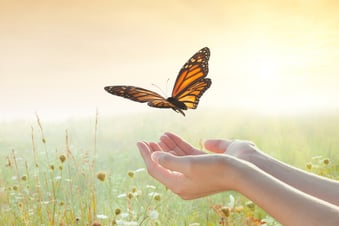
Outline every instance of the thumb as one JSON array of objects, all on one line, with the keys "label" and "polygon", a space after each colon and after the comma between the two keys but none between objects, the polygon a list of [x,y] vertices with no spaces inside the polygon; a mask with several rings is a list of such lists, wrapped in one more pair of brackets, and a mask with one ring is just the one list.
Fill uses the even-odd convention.
[{"label": "thumb", "polygon": [[187,160],[185,157],[177,156],[167,152],[163,152],[157,151],[159,152],[153,152],[151,156],[152,160],[156,162],[163,167],[169,170],[183,173],[187,171],[187,165]]},{"label": "thumb", "polygon": [[228,147],[231,143],[231,141],[229,140],[214,139],[210,139],[205,141],[205,145],[206,149],[207,149],[212,152],[217,153],[225,153]]}]

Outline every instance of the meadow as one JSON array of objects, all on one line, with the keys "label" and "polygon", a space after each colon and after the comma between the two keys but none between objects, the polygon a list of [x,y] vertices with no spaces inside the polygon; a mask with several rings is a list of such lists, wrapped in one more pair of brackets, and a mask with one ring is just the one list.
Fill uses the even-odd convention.
[{"label": "meadow", "polygon": [[144,168],[143,162],[135,145],[137,141],[157,141],[164,131],[173,131],[198,148],[203,148],[203,141],[208,138],[232,138],[252,140],[265,152],[283,161],[303,169],[331,178],[339,179],[339,114],[331,113],[276,116],[261,115],[248,112],[214,111],[190,111],[186,118],[171,111],[152,110],[147,114],[131,114],[101,118],[100,114],[87,118],[52,121],[46,121],[38,116],[29,120],[7,121],[0,122],[0,225],[192,225],[280,225],[276,221],[248,199],[232,191],[190,201],[182,200],[148,175]]}]

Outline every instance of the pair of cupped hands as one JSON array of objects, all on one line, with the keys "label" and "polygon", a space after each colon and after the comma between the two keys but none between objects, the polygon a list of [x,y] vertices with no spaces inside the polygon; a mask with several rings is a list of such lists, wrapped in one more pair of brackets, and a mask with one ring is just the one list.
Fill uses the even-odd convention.
[{"label": "pair of cupped hands", "polygon": [[194,147],[180,137],[171,132],[165,132],[160,138],[160,142],[138,142],[137,145],[144,160],[149,174],[175,193],[184,199],[193,199],[228,190],[237,190],[240,168],[245,166],[256,167],[250,162],[251,156],[262,153],[252,142],[240,140],[209,139],[205,141],[204,145],[208,152],[199,149]]}]

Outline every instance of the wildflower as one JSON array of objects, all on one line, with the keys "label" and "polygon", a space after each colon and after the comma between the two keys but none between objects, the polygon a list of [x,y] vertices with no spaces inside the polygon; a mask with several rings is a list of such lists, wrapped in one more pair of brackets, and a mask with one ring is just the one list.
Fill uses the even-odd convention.
[{"label": "wildflower", "polygon": [[61,163],[64,163],[66,160],[67,159],[65,155],[63,154],[62,153],[59,157],[59,161],[60,159]]},{"label": "wildflower", "polygon": [[233,195],[229,195],[229,199],[228,206],[232,208],[235,206],[235,199]]},{"label": "wildflower", "polygon": [[235,212],[240,213],[243,211],[243,206],[237,206],[234,208]]},{"label": "wildflower", "polygon": [[120,208],[116,208],[114,212],[116,214],[114,215],[119,215],[121,213],[121,209]]},{"label": "wildflower", "polygon": [[132,221],[118,220],[116,220],[114,221],[115,225],[119,225],[130,226],[137,226],[139,225],[138,222]]},{"label": "wildflower", "polygon": [[136,169],[135,172],[136,173],[142,172],[145,171],[145,168],[138,168],[140,169]]},{"label": "wildflower", "polygon": [[153,190],[157,188],[153,185],[146,185],[146,188],[150,189],[154,189]]},{"label": "wildflower", "polygon": [[255,204],[253,202],[249,201],[247,202],[246,203],[246,207],[253,211],[255,208]]},{"label": "wildflower", "polygon": [[326,166],[327,165],[330,163],[330,160],[328,159],[324,159],[323,162]]},{"label": "wildflower", "polygon": [[307,163],[306,166],[307,169],[310,170],[312,169],[312,163]]},{"label": "wildflower", "polygon": [[51,164],[50,167],[51,170],[55,170],[53,169],[55,168],[53,164]]},{"label": "wildflower", "polygon": [[102,171],[98,172],[96,176],[98,177],[96,178],[103,182],[104,180],[105,182],[106,174],[106,173]]},{"label": "wildflower", "polygon": [[23,203],[21,202],[19,202],[18,205],[19,208],[22,208],[23,207]]},{"label": "wildflower", "polygon": [[13,185],[12,189],[15,191],[19,190],[18,189],[18,186],[17,185]]},{"label": "wildflower", "polygon": [[225,217],[229,217],[231,212],[231,209],[228,207],[223,206],[221,209],[221,211]]},{"label": "wildflower", "polygon": [[133,171],[128,171],[128,176],[131,178],[133,178],[135,174]]},{"label": "wildflower", "polygon": [[161,200],[161,198],[160,194],[156,194],[155,196],[154,194],[154,200],[159,201]]},{"label": "wildflower", "polygon": [[11,167],[12,165],[11,161],[8,155],[6,159],[7,159],[6,167]]},{"label": "wildflower", "polygon": [[27,175],[23,175],[21,178],[22,181],[26,181],[27,179]]},{"label": "wildflower", "polygon": [[125,198],[127,196],[126,193],[121,193],[123,194],[120,194],[116,197],[119,198]]},{"label": "wildflower", "polygon": [[159,215],[158,211],[154,210],[150,210],[148,214],[150,218],[154,220],[158,219]]},{"label": "wildflower", "polygon": [[133,197],[133,193],[130,193],[130,191],[127,195],[128,199],[132,199]]},{"label": "wildflower", "polygon": [[148,195],[152,197],[153,197],[154,200],[159,201],[160,201],[161,197],[159,193],[155,192],[150,192]]},{"label": "wildflower", "polygon": [[106,219],[109,217],[106,215],[102,214],[98,214],[97,217],[99,219]]},{"label": "wildflower", "polygon": [[137,188],[135,187],[133,187],[132,190],[133,193],[137,192]]}]

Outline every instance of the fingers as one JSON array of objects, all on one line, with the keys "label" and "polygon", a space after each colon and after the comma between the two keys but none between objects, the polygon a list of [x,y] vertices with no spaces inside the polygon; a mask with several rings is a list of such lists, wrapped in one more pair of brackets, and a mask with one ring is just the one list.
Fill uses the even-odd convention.
[{"label": "fingers", "polygon": [[213,174],[219,172],[220,170],[217,163],[221,161],[216,161],[216,155],[186,156],[178,156],[162,151],[156,151],[161,148],[157,143],[138,142],[137,145],[144,160],[148,173],[157,180],[183,199],[193,199],[216,193],[220,191],[220,186],[213,186],[213,178],[211,183],[208,182]]},{"label": "fingers", "polygon": [[153,165],[152,161],[153,162],[151,158],[151,150],[150,150],[145,142],[137,142],[137,146],[139,149],[141,155],[144,160],[144,161],[147,166],[151,166]]},{"label": "fingers", "polygon": [[157,143],[153,142],[149,142],[148,144],[150,149],[151,149],[152,152],[161,151],[164,149]]},{"label": "fingers", "polygon": [[179,180],[182,175],[181,173],[171,171],[165,168],[159,164],[157,163],[163,162],[162,157],[157,156],[156,152],[157,153],[162,153],[166,154],[167,153],[157,151],[153,152],[151,149],[151,144],[150,144],[143,142],[139,142],[138,141],[137,146],[146,165],[147,170],[149,174],[163,184],[168,187],[172,184],[175,184],[176,181]]},{"label": "fingers", "polygon": [[217,153],[225,153],[227,149],[232,142],[233,141],[228,140],[214,139],[210,139],[205,141],[205,145],[206,149],[207,149],[212,152]]},{"label": "fingers", "polygon": [[168,132],[167,132],[163,135],[166,135],[170,140],[170,142],[169,143],[173,146],[171,147],[175,146],[179,147],[182,150],[192,150],[193,148],[193,147],[181,138],[178,136],[172,133]]},{"label": "fingers", "polygon": [[188,170],[190,164],[188,163],[186,158],[184,158],[163,152],[156,152],[151,155],[152,159],[163,167],[169,170],[179,172],[185,174]]},{"label": "fingers", "polygon": [[177,155],[181,156],[186,155],[191,155],[202,154],[205,153],[200,150],[195,148],[188,143],[180,137],[172,133],[168,132],[166,132],[160,139],[160,146],[166,150],[170,150]]},{"label": "fingers", "polygon": [[160,138],[160,140],[159,145],[164,149],[162,150],[168,151],[172,151],[176,153],[178,155],[184,155],[183,149],[177,144],[179,144],[183,141],[178,137],[175,135],[171,133],[164,133]]}]

